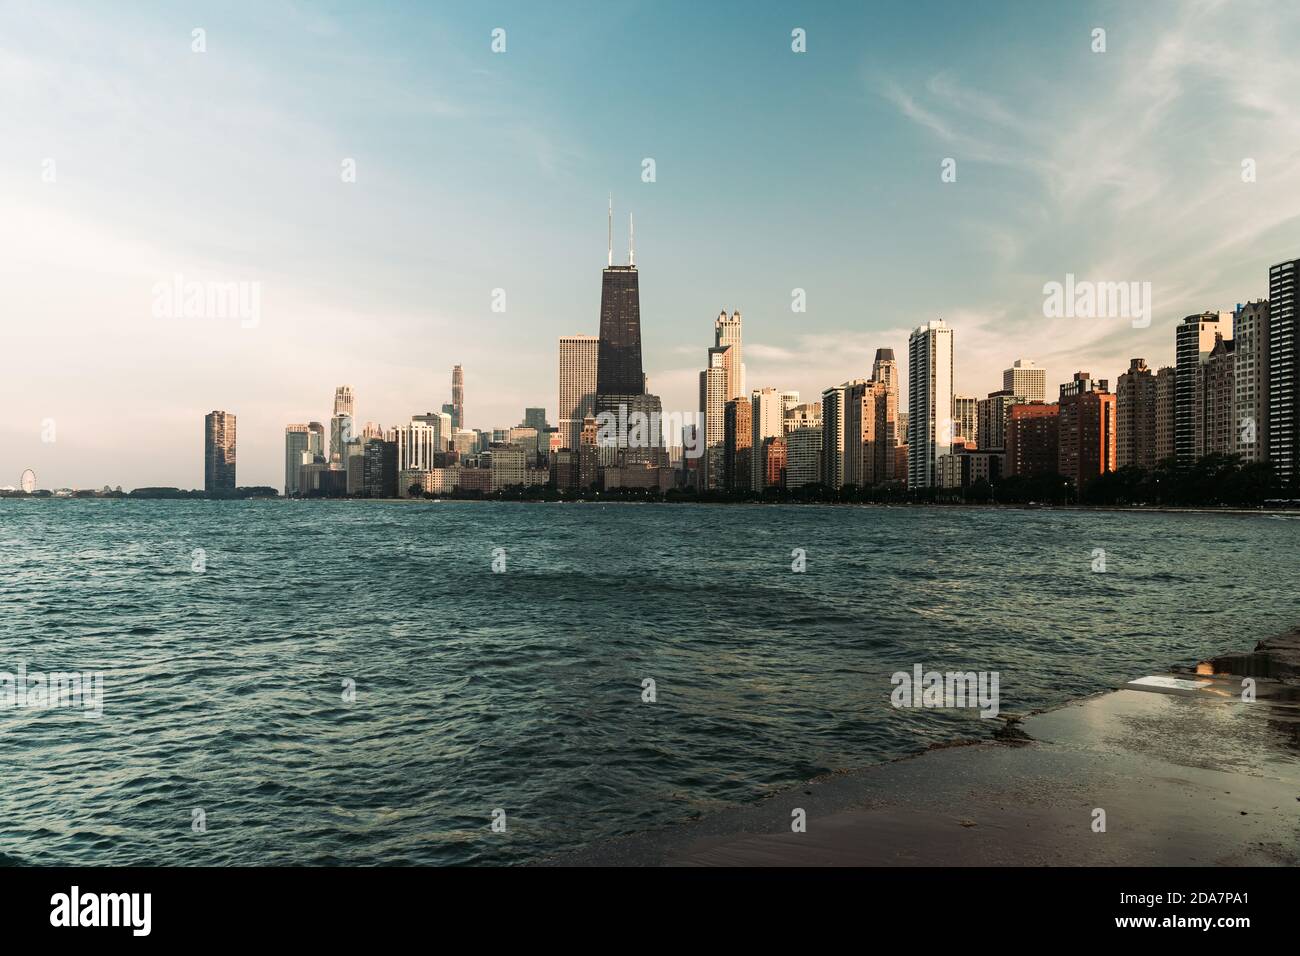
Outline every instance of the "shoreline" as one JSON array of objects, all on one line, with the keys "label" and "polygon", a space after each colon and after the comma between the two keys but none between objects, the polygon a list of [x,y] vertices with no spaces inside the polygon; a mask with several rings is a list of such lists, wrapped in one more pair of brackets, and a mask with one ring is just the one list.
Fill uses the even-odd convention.
[{"label": "shoreline", "polygon": [[[1253,651],[1225,653],[1186,669],[1172,669],[1020,718],[1008,714],[990,738],[938,744],[918,753],[853,770],[834,771],[748,804],[713,812],[693,821],[603,841],[540,861],[539,866],[1172,866],[1300,866],[1300,747],[1300,630],[1260,640]],[[1242,701],[1239,668],[1258,670],[1255,702]],[[806,831],[793,832],[792,813],[805,813]]]},{"label": "shoreline", "polygon": [[142,501],[236,503],[255,502],[312,503],[373,503],[418,505],[474,504],[545,505],[713,506],[726,507],[809,507],[928,510],[1063,512],[1163,514],[1244,515],[1300,519],[1300,507],[1265,507],[1143,506],[1052,504],[990,504],[915,502],[747,501],[641,500],[622,498],[597,499],[423,498],[316,498],[254,497],[242,498],[95,496],[34,496],[0,495],[0,501]]}]

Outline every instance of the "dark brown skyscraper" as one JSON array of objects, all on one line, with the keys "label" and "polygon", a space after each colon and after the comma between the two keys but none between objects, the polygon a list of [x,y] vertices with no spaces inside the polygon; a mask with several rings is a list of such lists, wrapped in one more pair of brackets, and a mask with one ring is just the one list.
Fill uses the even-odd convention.
[{"label": "dark brown skyscraper", "polygon": [[609,236],[607,268],[603,271],[597,367],[597,395],[644,395],[645,386],[642,366],[638,275],[635,264],[634,233],[630,218],[629,263],[625,266],[614,266],[612,260],[612,197],[609,212]]},{"label": "dark brown skyscraper", "polygon": [[603,395],[639,395],[644,393],[644,379],[642,367],[638,275],[635,265],[607,267],[603,272],[597,370],[597,393]]},{"label": "dark brown skyscraper", "polygon": [[204,490],[208,492],[233,492],[236,487],[236,415],[227,412],[215,410],[205,416]]}]

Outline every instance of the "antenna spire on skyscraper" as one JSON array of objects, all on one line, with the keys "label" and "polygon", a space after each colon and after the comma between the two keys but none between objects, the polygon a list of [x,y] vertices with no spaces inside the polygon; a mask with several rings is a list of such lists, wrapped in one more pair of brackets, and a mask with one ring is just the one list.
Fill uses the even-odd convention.
[{"label": "antenna spire on skyscraper", "polygon": [[612,191],[609,195],[608,230],[607,247],[608,253],[607,264],[612,268]]},{"label": "antenna spire on skyscraper", "polygon": [[629,247],[629,266],[635,266],[635,243],[633,215],[629,213],[630,244]]}]

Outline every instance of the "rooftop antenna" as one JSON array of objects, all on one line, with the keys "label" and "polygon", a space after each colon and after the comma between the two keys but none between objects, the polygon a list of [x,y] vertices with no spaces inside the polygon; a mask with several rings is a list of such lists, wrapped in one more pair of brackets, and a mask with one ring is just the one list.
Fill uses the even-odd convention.
[{"label": "rooftop antenna", "polygon": [[633,216],[629,213],[630,242],[629,253],[629,266],[635,266],[635,240]]},{"label": "rooftop antenna", "polygon": [[607,243],[608,255],[608,266],[612,267],[612,191],[609,196],[608,231],[608,239]]}]

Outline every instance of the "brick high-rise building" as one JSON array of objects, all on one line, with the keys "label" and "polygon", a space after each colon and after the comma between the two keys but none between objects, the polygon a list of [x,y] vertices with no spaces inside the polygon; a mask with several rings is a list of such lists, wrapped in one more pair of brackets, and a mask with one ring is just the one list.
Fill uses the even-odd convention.
[{"label": "brick high-rise building", "polygon": [[1116,456],[1116,395],[1109,393],[1106,380],[1093,380],[1088,372],[1076,372],[1072,381],[1061,386],[1058,432],[1058,472],[1080,489],[1089,481],[1102,473],[1115,470]]},{"label": "brick high-rise building", "polygon": [[1118,376],[1116,397],[1116,467],[1139,466],[1149,471],[1158,463],[1156,440],[1156,408],[1157,386],[1156,377],[1143,358],[1133,358],[1127,371]]},{"label": "brick high-rise building", "polygon": [[1005,474],[1030,476],[1052,474],[1058,472],[1059,446],[1059,405],[1039,402],[1026,402],[1008,407],[1006,434]]},{"label": "brick high-rise building", "polygon": [[785,487],[787,459],[787,445],[785,436],[775,436],[764,439],[764,487]]}]

